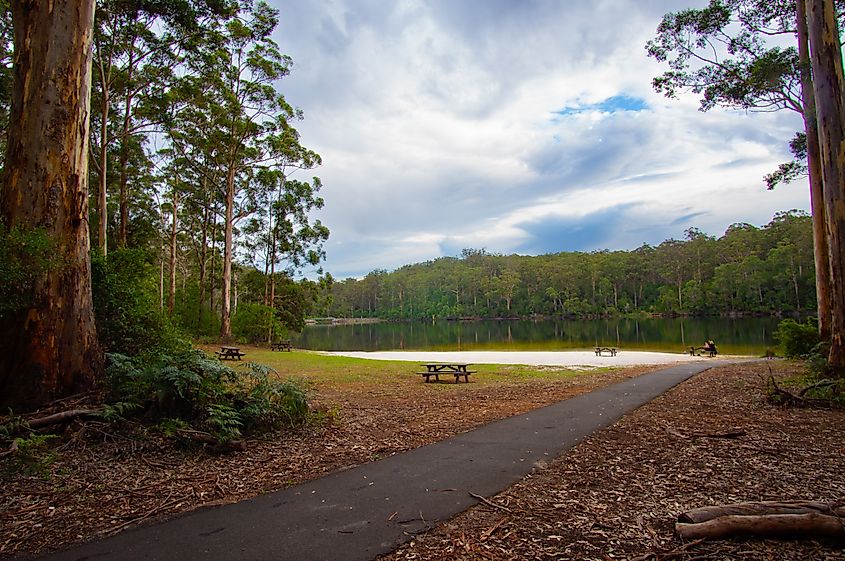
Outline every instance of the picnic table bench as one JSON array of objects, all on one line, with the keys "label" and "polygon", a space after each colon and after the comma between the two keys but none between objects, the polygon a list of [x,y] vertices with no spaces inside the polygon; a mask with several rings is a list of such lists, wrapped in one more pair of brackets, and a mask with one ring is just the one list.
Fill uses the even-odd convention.
[{"label": "picnic table bench", "polygon": [[245,353],[241,352],[239,347],[235,347],[225,346],[221,346],[220,350],[214,352],[220,360],[241,360]]},{"label": "picnic table bench", "polygon": [[277,342],[271,344],[271,351],[285,351],[292,352],[292,345],[290,340],[286,340]]},{"label": "picnic table bench", "polygon": [[717,353],[716,349],[711,348],[702,346],[698,347],[694,346],[690,346],[688,351],[691,356],[697,356],[703,356],[706,352],[709,357],[715,357]]},{"label": "picnic table bench", "polygon": [[595,352],[596,356],[602,356],[602,354],[606,352],[610,356],[616,356],[617,352],[617,349],[613,347],[595,347]]},{"label": "picnic table bench", "polygon": [[466,363],[428,363],[422,365],[426,368],[426,372],[417,372],[424,377],[427,384],[432,376],[438,381],[441,374],[448,374],[455,376],[455,383],[459,382],[460,377],[463,377],[466,383],[468,383],[468,377],[477,371],[467,369],[470,365]]}]

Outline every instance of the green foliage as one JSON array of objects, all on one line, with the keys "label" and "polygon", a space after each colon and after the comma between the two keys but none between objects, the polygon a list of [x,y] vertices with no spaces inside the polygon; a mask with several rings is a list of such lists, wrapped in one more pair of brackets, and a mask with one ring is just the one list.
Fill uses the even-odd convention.
[{"label": "green foliage", "polygon": [[247,341],[253,343],[264,342],[268,340],[268,336],[272,332],[276,338],[287,338],[287,330],[278,318],[274,309],[266,306],[247,302],[239,304],[236,312],[232,319],[232,333],[239,340]]},{"label": "green foliage", "polygon": [[92,259],[92,286],[97,330],[101,345],[108,351],[132,356],[158,349],[164,351],[186,345],[180,340],[159,308],[156,273],[148,255],[140,250],[119,250],[110,252],[107,259],[96,253]]},{"label": "green foliage", "polygon": [[98,415],[106,422],[111,423],[120,421],[125,419],[140,411],[141,407],[140,404],[131,402],[119,402],[112,404],[105,404]]},{"label": "green foliage", "polygon": [[819,338],[817,318],[807,318],[802,324],[792,319],[786,319],[779,323],[778,328],[774,335],[780,346],[783,355],[787,358],[806,358],[812,353],[814,349],[818,350]]},{"label": "green foliage", "polygon": [[25,231],[18,228],[7,229],[0,222],[0,317],[23,309],[32,304],[34,283],[39,276],[59,265],[60,261],[55,255],[53,242],[43,230],[35,230]]},{"label": "green foliage", "polygon": [[314,287],[327,310],[320,314],[337,317],[376,317],[386,319],[419,319],[469,317],[481,318],[546,316],[583,317],[644,312],[685,315],[712,315],[746,313],[801,313],[814,310],[816,299],[811,216],[798,210],[778,213],[763,227],[735,223],[718,239],[690,227],[682,240],[670,239],[654,247],[645,245],[633,251],[569,252],[538,256],[498,255],[468,249],[461,258],[448,257],[402,267],[392,272],[375,270],[362,279],[348,279]]},{"label": "green foliage", "polygon": [[45,479],[50,479],[50,468],[55,460],[55,453],[49,450],[49,441],[59,437],[53,434],[39,435],[32,434],[26,437],[18,437],[13,440],[11,453],[4,466],[5,476],[24,475],[35,475]]},{"label": "green foliage", "polygon": [[172,434],[180,428],[192,428],[209,432],[221,441],[238,438],[243,434],[252,434],[284,427],[298,426],[308,420],[308,407],[305,389],[293,381],[276,379],[274,372],[258,364],[250,363],[246,372],[238,372],[197,350],[189,350],[168,355],[131,357],[115,354],[107,355],[107,371],[113,392],[124,404],[124,412],[132,407],[126,404],[137,404],[149,419],[158,423],[163,432]]}]

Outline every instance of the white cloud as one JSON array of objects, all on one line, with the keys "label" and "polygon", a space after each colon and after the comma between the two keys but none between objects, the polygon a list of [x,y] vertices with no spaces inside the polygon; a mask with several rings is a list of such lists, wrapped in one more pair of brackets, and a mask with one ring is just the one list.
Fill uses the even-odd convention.
[{"label": "white cloud", "polygon": [[[747,114],[717,110],[702,114],[693,95],[669,101],[651,90],[651,78],[665,69],[645,55],[644,44],[651,37],[663,13],[681,8],[672,0],[645,2],[614,0],[562,2],[555,0],[396,0],[335,0],[317,3],[272,0],[282,14],[277,36],[281,49],[295,58],[294,72],[280,85],[288,100],[306,111],[300,127],[304,144],[322,154],[325,207],[318,216],[332,229],[325,269],[341,277],[456,253],[461,247],[485,247],[491,251],[561,251],[594,247],[627,248],[681,234],[692,225],[719,236],[731,222],[766,223],[777,210],[808,207],[806,189],[800,184],[766,193],[761,177],[789,157],[785,144],[801,122],[787,114]],[[619,95],[641,100],[647,107],[641,111],[601,111],[594,106]],[[588,108],[566,116],[555,113],[567,107]],[[683,8],[706,4],[696,0]]]}]

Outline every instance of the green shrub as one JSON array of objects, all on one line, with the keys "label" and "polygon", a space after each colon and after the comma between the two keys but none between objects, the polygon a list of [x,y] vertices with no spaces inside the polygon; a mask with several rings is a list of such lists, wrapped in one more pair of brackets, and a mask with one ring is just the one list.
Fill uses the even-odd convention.
[{"label": "green shrub", "polygon": [[222,442],[238,438],[244,434],[254,434],[283,427],[303,424],[309,418],[306,391],[300,385],[290,380],[279,380],[272,376],[275,372],[257,364],[249,364],[246,372],[240,373],[197,350],[191,349],[168,355],[129,357],[117,354],[107,354],[107,372],[114,397],[122,402],[139,404],[147,417],[167,430],[174,431],[179,428],[190,428],[209,432]]},{"label": "green shrub", "polygon": [[186,347],[161,311],[157,285],[157,274],[146,253],[140,250],[123,249],[111,252],[106,259],[96,253],[92,258],[92,285],[96,323],[100,343],[107,351],[133,356],[146,351],[170,351],[177,347]]},{"label": "green shrub", "polygon": [[799,323],[792,319],[786,319],[780,322],[774,335],[780,346],[783,356],[787,358],[804,358],[808,357],[816,346],[820,343],[817,322],[816,318],[807,318],[804,323]]},{"label": "green shrub", "polygon": [[255,343],[267,341],[271,326],[275,338],[286,338],[287,330],[283,324],[279,321],[273,308],[258,304],[248,303],[243,303],[238,305],[237,311],[232,318],[232,334],[239,340]]},{"label": "green shrub", "polygon": [[11,453],[3,470],[8,476],[21,475],[35,475],[45,479],[50,479],[50,468],[55,461],[56,454],[49,449],[48,442],[59,437],[53,434],[39,435],[31,434],[26,437],[18,437],[13,440]]}]

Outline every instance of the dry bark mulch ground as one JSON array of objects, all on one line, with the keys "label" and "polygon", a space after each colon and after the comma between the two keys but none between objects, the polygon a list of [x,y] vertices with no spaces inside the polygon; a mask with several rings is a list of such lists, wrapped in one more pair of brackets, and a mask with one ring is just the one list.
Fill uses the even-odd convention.
[{"label": "dry bark mulch ground", "polygon": [[[772,367],[777,378],[795,374],[800,367],[776,360],[714,369],[696,377],[593,436],[490,501],[498,507],[481,504],[403,546],[381,560],[558,559],[700,560],[720,559],[845,559],[842,545],[812,541],[737,540],[681,543],[671,533],[676,514],[693,507],[742,501],[797,499],[837,500],[845,496],[845,411],[776,408],[763,402],[763,379]],[[448,387],[422,384],[419,379],[402,379],[393,384],[319,388],[318,398],[327,422],[263,441],[250,441],[246,452],[218,457],[198,450],[182,450],[156,438],[144,440],[96,423],[72,425],[51,469],[51,478],[19,477],[4,482],[0,499],[0,557],[43,552],[209,504],[232,502],[435,441],[497,419],[519,413],[652,370],[639,367],[606,374],[547,380],[517,381],[488,386],[475,383]],[[746,435],[728,440],[712,436],[741,429]]]},{"label": "dry bark mulch ground", "polygon": [[[322,384],[314,395],[323,420],[308,427],[248,442],[246,451],[223,456],[196,449],[181,449],[155,433],[143,434],[143,427],[118,428],[97,422],[75,423],[68,426],[46,477],[13,475],[0,480],[0,557],[40,554],[82,541],[106,536],[140,523],[147,523],[203,506],[229,503],[298,484],[334,471],[344,469],[447,438],[489,422],[524,412],[653,370],[657,367],[635,367],[615,371],[527,380],[515,380],[494,384],[423,384],[419,376],[390,376],[376,384]],[[73,409],[71,403],[62,403],[61,409]]]},{"label": "dry bark mulch ground", "polygon": [[[758,362],[714,369],[701,374],[590,437],[553,462],[490,500],[496,507],[480,504],[409,543],[380,560],[481,560],[552,559],[661,561],[666,560],[812,560],[845,559],[843,543],[754,539],[682,542],[672,534],[677,514],[696,507],[748,501],[814,499],[832,501],[845,499],[845,411],[779,408],[763,402],[764,379],[773,370],[776,377],[798,373],[797,366],[781,362]],[[743,432],[739,438],[718,438],[721,434]]]}]

